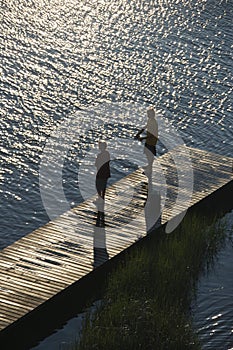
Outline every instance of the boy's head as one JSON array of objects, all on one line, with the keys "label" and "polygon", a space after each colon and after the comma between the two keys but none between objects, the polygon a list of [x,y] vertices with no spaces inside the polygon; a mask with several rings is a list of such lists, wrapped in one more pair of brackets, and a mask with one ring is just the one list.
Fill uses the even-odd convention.
[{"label": "boy's head", "polygon": [[101,140],[100,142],[99,140],[99,148],[102,152],[103,151],[107,148],[107,143],[106,142]]},{"label": "boy's head", "polygon": [[147,110],[147,114],[148,118],[155,118],[155,111],[153,107],[151,107]]}]

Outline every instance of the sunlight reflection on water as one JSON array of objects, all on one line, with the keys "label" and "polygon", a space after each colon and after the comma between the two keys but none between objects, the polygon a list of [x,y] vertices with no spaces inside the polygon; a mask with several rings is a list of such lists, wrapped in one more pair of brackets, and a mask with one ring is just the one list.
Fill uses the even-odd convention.
[{"label": "sunlight reflection on water", "polygon": [[[13,0],[4,2],[1,10],[4,15],[0,25],[1,55],[2,65],[0,85],[1,93],[0,113],[2,117],[0,129],[1,139],[1,199],[4,204],[1,223],[4,236],[0,241],[1,248],[48,220],[42,206],[38,186],[38,168],[44,145],[53,128],[79,106],[83,108],[106,101],[153,104],[164,112],[188,145],[215,151],[230,156],[232,149],[232,101],[230,97],[232,92],[231,26],[232,8],[229,1],[193,2],[188,1],[164,2],[139,1],[131,2],[118,1],[113,4],[103,1],[92,2],[80,1],[78,7],[75,1],[56,0],[45,2],[22,1],[19,3]],[[76,150],[69,153],[70,181],[66,190],[71,202],[78,203],[82,199],[78,193],[76,180],[78,157],[89,141],[88,135],[82,135],[76,144]],[[118,125],[114,129],[109,128],[108,137],[123,133],[124,126]],[[126,136],[131,137],[136,133],[132,128]],[[98,140],[98,132],[93,136],[93,141]],[[30,222],[25,232],[25,221]]]},{"label": "sunlight reflection on water", "polygon": [[[0,39],[0,55],[1,59],[0,82],[1,95],[0,102],[1,123],[0,128],[0,172],[1,224],[0,249],[45,223],[48,219],[41,201],[38,180],[39,165],[45,143],[55,126],[80,107],[85,108],[108,101],[109,103],[122,102],[153,104],[164,112],[166,116],[177,129],[187,145],[209,150],[232,157],[233,138],[232,123],[232,30],[233,7],[231,0],[173,1],[127,1],[119,0],[112,3],[103,0],[93,2],[86,0],[77,2],[73,0],[29,1],[3,0],[1,4]],[[77,176],[79,161],[90,142],[97,142],[100,134],[98,127],[88,135],[80,135],[80,140],[74,140],[74,144],[68,155],[64,170],[64,186],[66,195],[72,205],[79,203],[82,199],[78,190]],[[120,124],[108,127],[107,134],[109,138],[116,136],[132,137],[136,130]],[[116,179],[132,169],[124,160],[121,168],[116,166],[115,175]],[[159,152],[163,153],[164,149],[160,144]]]}]

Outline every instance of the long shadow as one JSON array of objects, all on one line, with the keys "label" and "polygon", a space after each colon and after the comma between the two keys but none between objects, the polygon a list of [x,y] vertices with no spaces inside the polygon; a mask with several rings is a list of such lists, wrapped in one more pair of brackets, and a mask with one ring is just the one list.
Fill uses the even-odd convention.
[{"label": "long shadow", "polygon": [[[158,240],[164,236],[164,230],[165,224],[161,225],[158,229],[155,227],[160,225],[160,216],[154,226],[151,227],[152,213],[159,211],[160,203],[159,194],[154,193],[154,190],[150,183],[150,179],[148,178],[147,196],[141,196],[142,203],[138,207],[138,212],[144,209],[147,228],[150,228],[150,234],[141,239],[131,246],[113,258],[109,259],[106,247],[105,217],[102,211],[98,210],[95,217],[95,223],[93,227],[94,235],[94,239],[93,248],[94,252],[93,273],[88,274],[46,302],[41,305],[11,326],[4,330],[0,335],[0,340],[1,348],[6,349],[17,348],[17,350],[29,349],[38,341],[52,333],[54,329],[61,326],[64,322],[83,310],[88,301],[93,300],[101,296],[100,286],[103,286],[106,282],[107,275],[112,271],[118,262],[137,244],[141,247],[145,244],[152,244],[152,239]],[[209,215],[211,221],[213,217],[218,218],[232,210],[233,206],[232,196],[233,190],[233,180],[231,182],[190,208],[188,212],[194,212]],[[146,190],[146,185],[144,181],[139,188],[139,193],[142,189],[142,195]],[[134,204],[134,198],[129,205]],[[147,204],[144,203],[147,198]]]},{"label": "long shadow", "polygon": [[146,203],[144,207],[144,213],[145,217],[146,229],[147,234],[151,232],[157,228],[161,226],[161,197],[160,190],[159,192],[153,184],[151,174],[148,174],[147,196]]},{"label": "long shadow", "polygon": [[106,247],[106,241],[105,220],[105,214],[97,205],[97,212],[95,225],[93,227],[94,238],[93,241],[94,256],[93,267],[94,269],[98,267],[108,260],[109,256]]}]

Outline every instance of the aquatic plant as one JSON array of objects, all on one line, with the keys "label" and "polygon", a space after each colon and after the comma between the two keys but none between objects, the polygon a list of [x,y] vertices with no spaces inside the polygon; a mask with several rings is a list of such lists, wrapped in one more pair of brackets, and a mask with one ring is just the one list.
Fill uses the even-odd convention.
[{"label": "aquatic plant", "polygon": [[196,283],[200,274],[213,260],[223,243],[225,235],[224,227],[220,221],[214,220],[210,223],[207,218],[188,214],[178,228],[171,235],[166,235],[162,228],[149,235],[147,239],[133,247],[125,255],[124,259],[109,276],[106,289],[102,298],[102,302],[93,314],[89,314],[85,320],[81,338],[72,348],[76,350],[85,350],[98,349],[102,350],[117,349],[122,350],[151,349],[200,349],[198,338],[192,329],[192,320],[190,307],[196,288]]}]

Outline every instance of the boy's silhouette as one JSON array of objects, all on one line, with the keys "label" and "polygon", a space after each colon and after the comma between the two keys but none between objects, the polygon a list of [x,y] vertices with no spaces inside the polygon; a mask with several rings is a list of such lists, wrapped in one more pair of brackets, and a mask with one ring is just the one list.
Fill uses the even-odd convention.
[{"label": "boy's silhouette", "polygon": [[99,146],[100,152],[97,156],[95,163],[96,169],[97,167],[96,182],[96,187],[98,195],[100,200],[104,200],[107,185],[107,181],[110,176],[111,176],[110,171],[110,164],[109,166],[110,160],[110,155],[108,151],[106,149],[108,144],[104,141],[99,141]]}]

